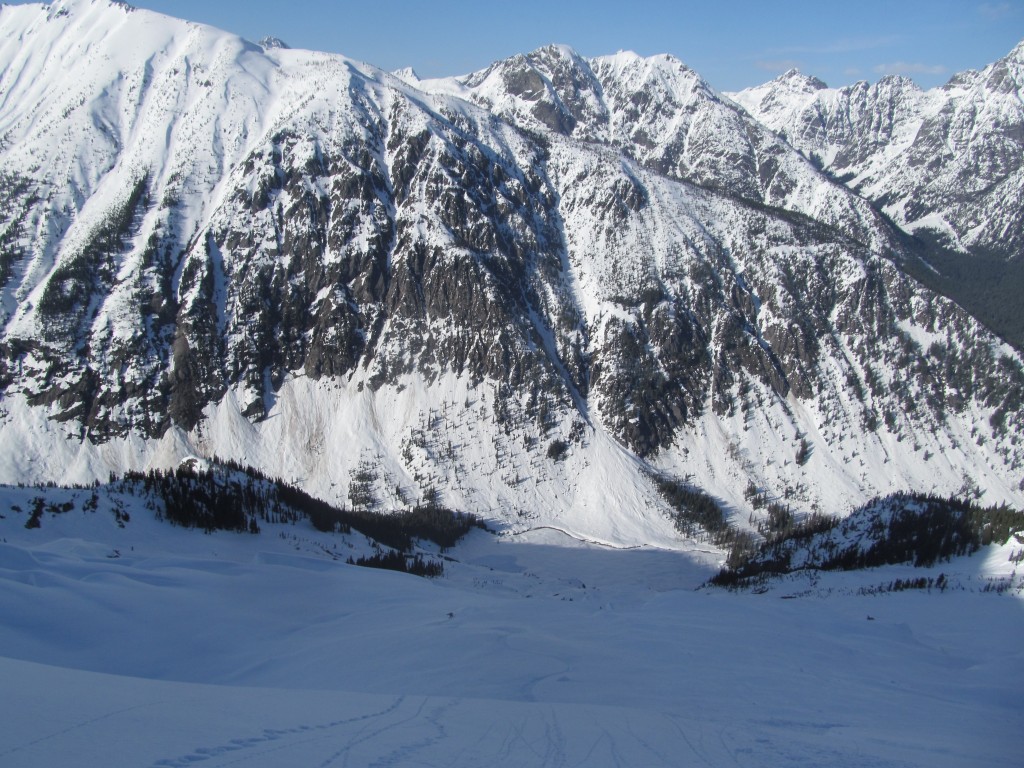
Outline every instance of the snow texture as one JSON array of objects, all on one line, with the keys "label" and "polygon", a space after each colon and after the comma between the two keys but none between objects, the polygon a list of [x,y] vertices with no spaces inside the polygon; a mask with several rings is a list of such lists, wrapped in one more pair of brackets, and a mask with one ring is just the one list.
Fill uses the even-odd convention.
[{"label": "snow texture", "polygon": [[[618,549],[574,540],[547,528],[501,538],[477,531],[448,554],[445,577],[433,581],[345,565],[339,557],[367,546],[356,537],[323,534],[303,525],[264,526],[263,534],[201,533],[158,523],[144,506],[100,489],[95,511],[81,509],[92,490],[45,492],[56,503],[75,501],[75,510],[43,516],[39,529],[24,528],[33,489],[3,489],[0,507],[0,664],[6,693],[0,700],[0,762],[11,767],[65,764],[123,766],[432,765],[735,765],[946,766],[1014,764],[1019,750],[1024,656],[1014,639],[1024,628],[1019,595],[980,592],[1007,572],[1006,547],[942,565],[952,587],[943,593],[858,594],[860,588],[904,575],[898,566],[864,573],[823,575],[815,584],[791,583],[763,595],[692,589],[714,570],[709,558],[648,547]],[[118,527],[115,508],[130,521]]]}]

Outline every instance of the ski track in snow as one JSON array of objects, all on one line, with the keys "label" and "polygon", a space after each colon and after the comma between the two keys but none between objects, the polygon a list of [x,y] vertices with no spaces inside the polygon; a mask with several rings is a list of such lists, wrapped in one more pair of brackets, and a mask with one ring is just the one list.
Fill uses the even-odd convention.
[{"label": "ski track in snow", "polygon": [[[330,722],[284,729],[266,729],[259,735],[231,739],[228,743],[212,747],[200,747],[181,757],[169,759],[159,759],[153,763],[153,768],[182,768],[209,760],[218,760],[218,765],[250,764],[252,760],[280,751],[291,751],[303,745],[315,742],[343,738],[329,732],[344,731],[351,726],[358,725],[362,726],[354,738],[350,737],[345,747],[322,764],[320,768],[327,768],[360,743],[375,738],[397,724],[382,725],[365,736],[366,728],[371,722],[384,721],[403,706],[404,697],[398,697],[390,706],[381,711]],[[223,756],[241,751],[245,754],[232,755],[232,759],[226,761],[217,759]],[[416,716],[398,722],[409,722]]]},{"label": "ski track in snow", "polygon": [[[145,765],[151,768],[306,765],[324,768],[355,766],[508,766],[523,765],[565,768],[572,766],[679,766],[825,765],[891,768],[929,763],[892,759],[856,749],[845,751],[829,744],[829,732],[843,724],[794,722],[771,719],[732,722],[702,723],[661,712],[474,700],[396,696],[380,707],[380,696],[370,700],[357,694],[343,693],[334,706],[357,713],[331,721],[308,719],[295,725],[275,724],[275,703],[283,692],[244,690],[228,691],[236,706],[215,714],[203,686],[186,686],[184,700],[169,699],[161,704],[178,709],[167,727],[178,729],[176,739],[185,745],[188,735],[180,731],[188,704],[199,705],[196,720],[215,715],[216,729],[224,735],[168,757],[158,757],[142,762],[116,742],[90,745],[88,753],[76,752],[85,765],[123,766]],[[108,721],[105,737],[141,725],[129,713],[146,707],[133,707],[106,714],[1,753],[7,766],[38,765],[36,747],[58,746],[70,731]],[[259,722],[271,724],[249,730],[240,726],[238,709],[259,709]],[[162,684],[139,680],[114,683],[144,689]],[[0,665],[19,679],[24,671],[6,660]],[[212,689],[213,706],[222,705],[220,691]],[[148,727],[161,729],[160,710]],[[332,709],[331,702],[319,701],[316,710]],[[50,670],[68,678],[80,673]],[[304,716],[314,713],[314,708],[302,707]],[[373,711],[358,712],[361,705]],[[197,730],[208,725],[195,722]]]}]

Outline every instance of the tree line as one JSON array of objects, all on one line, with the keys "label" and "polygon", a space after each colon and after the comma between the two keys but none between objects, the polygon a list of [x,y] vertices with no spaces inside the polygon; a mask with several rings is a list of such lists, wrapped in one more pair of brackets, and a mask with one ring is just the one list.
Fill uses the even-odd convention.
[{"label": "tree line", "polygon": [[1024,530],[1024,513],[1005,505],[981,506],[975,501],[956,497],[909,493],[898,493],[887,497],[873,499],[844,520],[824,519],[818,523],[820,530],[811,531],[798,529],[771,536],[754,549],[730,561],[709,583],[720,586],[742,586],[771,575],[806,569],[831,570],[851,570],[900,564],[928,567],[956,556],[969,555],[992,543],[1005,544],[1014,533]]}]

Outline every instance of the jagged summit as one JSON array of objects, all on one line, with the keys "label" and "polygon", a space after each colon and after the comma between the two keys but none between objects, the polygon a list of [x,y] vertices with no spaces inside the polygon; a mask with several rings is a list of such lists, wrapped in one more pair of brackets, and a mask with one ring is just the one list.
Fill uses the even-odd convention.
[{"label": "jagged summit", "polygon": [[920,86],[911,78],[904,75],[896,74],[886,74],[877,81],[878,87],[889,88],[896,88],[909,91],[921,91]]},{"label": "jagged summit", "polygon": [[527,57],[534,60],[543,59],[550,61],[560,60],[571,66],[578,66],[585,60],[571,45],[556,43],[552,43],[541,47],[528,54]]},{"label": "jagged summit", "polygon": [[262,48],[270,50],[271,49],[290,49],[290,46],[278,37],[270,36],[266,36],[259,41],[258,43]]},{"label": "jagged summit", "polygon": [[810,92],[828,89],[827,83],[814,76],[805,75],[796,68],[791,68],[771,82],[781,85],[786,85],[794,90]]},{"label": "jagged summit", "polygon": [[[969,71],[954,75],[944,87],[924,92],[909,78],[888,74],[873,85],[865,82],[838,89],[816,89],[813,98],[792,98],[789,74],[761,86],[729,95],[765,124],[786,136],[800,150],[831,160],[826,164],[833,173],[855,177],[859,188],[884,204],[887,213],[913,231],[924,219],[943,225],[955,246],[979,246],[1013,253],[1019,250],[1016,226],[1006,231],[1006,214],[998,210],[1006,199],[1003,183],[1016,173],[1022,150],[1006,143],[1005,125],[1024,124],[1024,112],[1020,92],[1024,80],[1019,63],[1024,46],[1021,42],[1011,53],[979,72]],[[963,191],[971,195],[974,188],[982,196],[969,208],[957,201]],[[911,190],[926,191],[920,204],[908,201]],[[966,151],[935,151],[949,140]],[[967,168],[989,153],[994,153],[973,172]],[[979,218],[1003,224],[994,227],[976,223]],[[985,217],[967,211],[986,210]],[[964,190],[960,180],[972,179]]]},{"label": "jagged summit", "polygon": [[[612,146],[656,172],[726,190],[745,199],[792,208],[841,227],[851,214],[859,219],[870,218],[871,213],[852,197],[834,198],[835,190],[826,190],[823,197],[808,194],[808,185],[817,185],[816,172],[806,160],[779,145],[777,139],[722,98],[701,76],[672,55],[645,57],[629,52],[587,60],[566,46],[552,46],[503,60],[457,81],[430,81],[422,87],[437,93],[455,93],[516,124],[538,131],[552,131],[575,139]],[[772,155],[771,172],[759,172],[763,155]],[[850,207],[864,209],[853,214]]]},{"label": "jagged summit", "polygon": [[865,83],[795,95],[787,84],[775,81],[730,96],[762,122],[872,202],[908,232],[958,253],[975,255],[974,266],[964,269],[953,256],[935,253],[930,257],[935,263],[920,275],[939,272],[941,288],[976,311],[1019,347],[1024,344],[1024,328],[1004,307],[1024,286],[1024,274],[1010,266],[1024,249],[1024,210],[1019,202],[1024,184],[1024,66],[1020,63],[1024,42],[1007,56],[979,71],[966,71],[953,76],[945,86],[924,92],[909,78],[887,75],[874,84]]},{"label": "jagged summit", "polygon": [[399,79],[411,85],[415,85],[419,83],[421,79],[413,67],[410,66],[398,69],[392,72],[393,75]]}]

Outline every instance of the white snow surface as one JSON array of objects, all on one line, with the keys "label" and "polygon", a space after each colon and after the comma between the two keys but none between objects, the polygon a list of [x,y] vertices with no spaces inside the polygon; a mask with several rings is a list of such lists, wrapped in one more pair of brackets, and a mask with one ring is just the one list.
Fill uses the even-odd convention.
[{"label": "white snow surface", "polygon": [[[948,591],[865,595],[860,588],[888,582],[910,569],[891,568],[783,584],[764,595],[695,589],[714,569],[713,557],[648,548],[618,549],[580,541],[548,528],[497,537],[478,530],[448,553],[445,576],[432,580],[344,565],[345,556],[366,550],[359,537],[322,534],[305,525],[265,525],[261,535],[188,531],[159,522],[140,504],[122,503],[131,520],[119,528],[104,492],[96,511],[82,510],[83,489],[72,512],[44,515],[38,530],[24,528],[33,489],[0,488],[0,739],[0,763],[7,768],[48,765],[159,767],[195,765],[588,766],[984,766],[1015,764],[1024,717],[1024,653],[1016,640],[1024,629],[1019,593],[981,593],[990,580],[1008,575],[1007,546],[941,566],[951,579]],[[58,501],[74,492],[50,490],[47,497]]]}]

